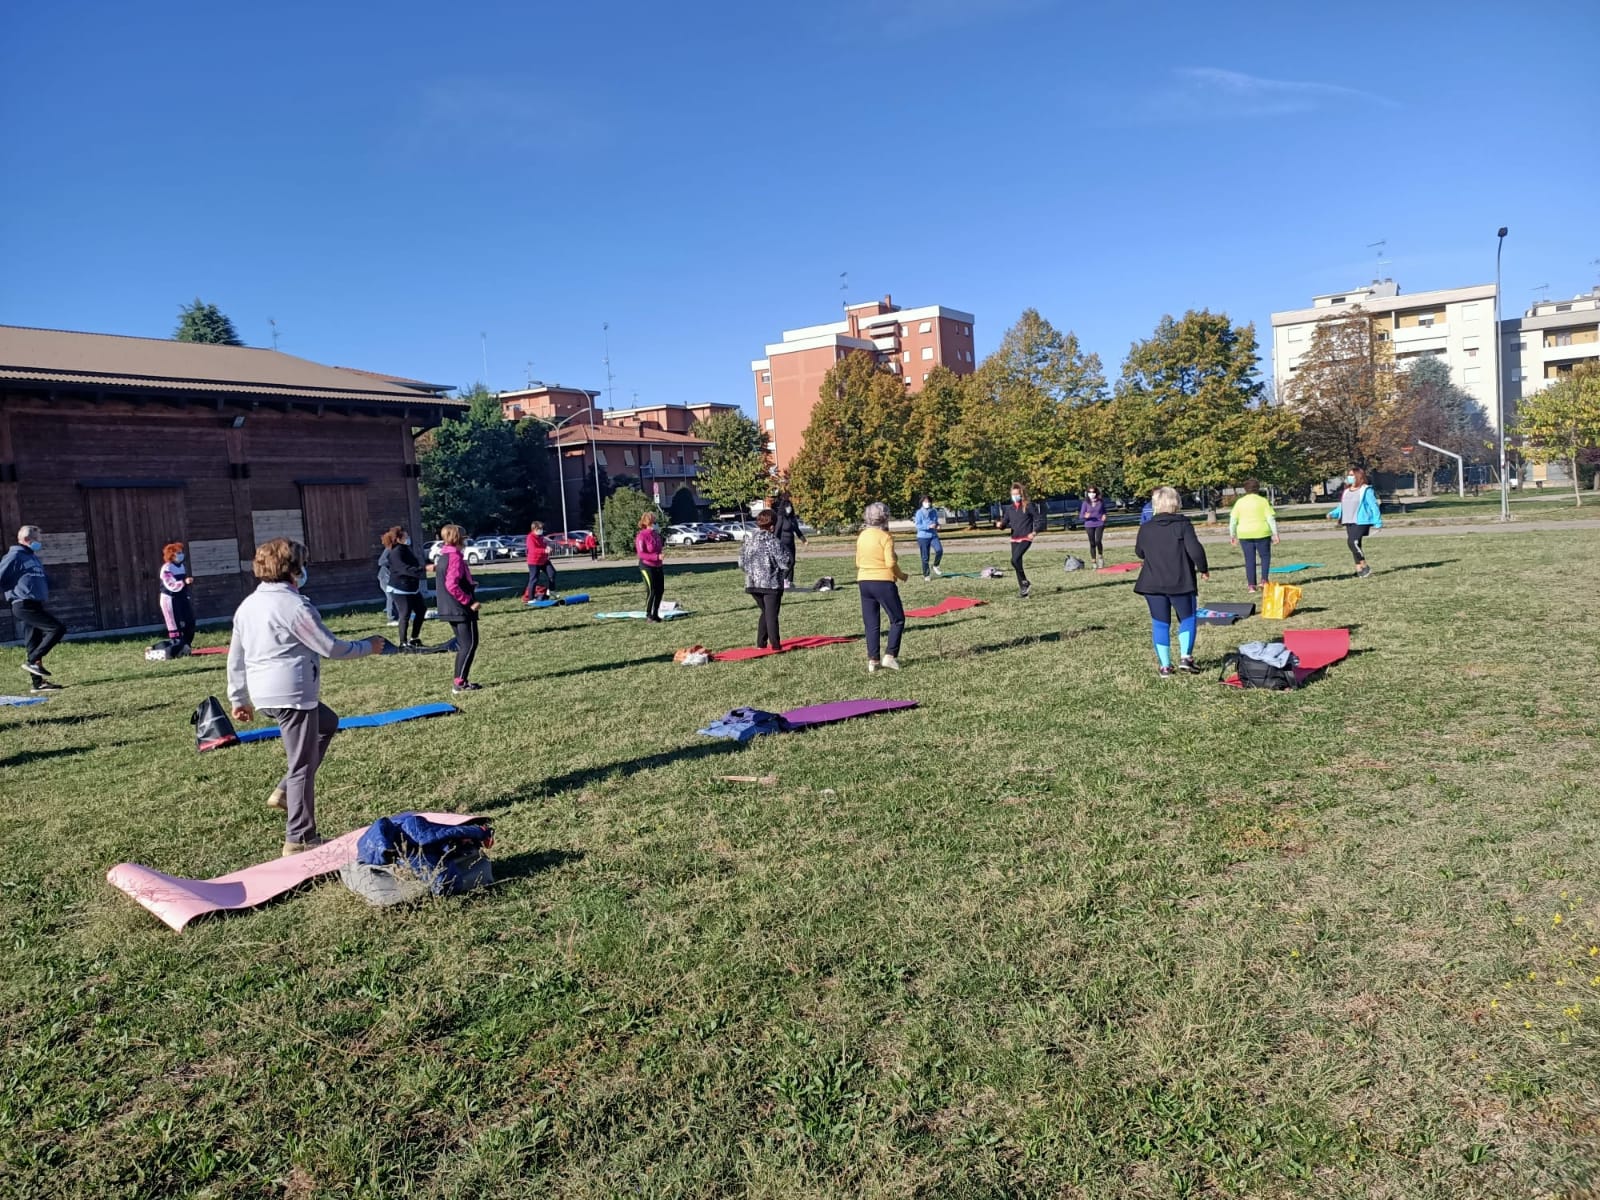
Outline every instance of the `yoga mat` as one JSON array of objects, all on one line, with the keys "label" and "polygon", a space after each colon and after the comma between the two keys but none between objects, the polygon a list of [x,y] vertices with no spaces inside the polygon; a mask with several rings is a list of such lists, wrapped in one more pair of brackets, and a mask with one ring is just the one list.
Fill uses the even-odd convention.
[{"label": "yoga mat", "polygon": [[1320,569],[1324,565],[1319,563],[1291,563],[1272,567],[1270,573],[1274,575],[1281,574],[1290,574],[1309,569]]},{"label": "yoga mat", "polygon": [[217,655],[226,655],[229,651],[229,645],[193,648],[190,652],[192,656]]},{"label": "yoga mat", "polygon": [[[277,859],[209,880],[195,880],[171,876],[136,863],[120,863],[107,872],[107,881],[180,933],[193,918],[208,913],[253,908],[323,875],[336,871],[356,857],[357,842],[368,826],[363,826],[304,853]],[[424,817],[439,824],[454,825],[478,823],[482,818],[458,814],[424,813]]]},{"label": "yoga mat", "polygon": [[[1298,659],[1295,671],[1297,685],[1303,684],[1310,677],[1347,657],[1350,651],[1350,629],[1342,628],[1306,630],[1285,630],[1283,638],[1285,645]],[[1237,688],[1242,686],[1237,675],[1222,680],[1226,684]]]},{"label": "yoga mat", "polygon": [[[811,636],[784,640],[782,646],[783,652],[842,644],[860,640],[860,634],[849,636]],[[742,647],[713,653],[711,657],[715,661],[739,661],[772,655],[779,652],[771,648]]]},{"label": "yoga mat", "polygon": [[[644,610],[633,610],[631,611],[603,612],[594,614],[596,620],[612,620],[625,619],[644,620],[648,616]],[[664,621],[690,615],[688,610],[679,609],[670,611],[664,610],[658,615]]]},{"label": "yoga mat", "polygon": [[420,654],[454,653],[458,647],[458,640],[452,637],[449,641],[437,645],[416,647],[400,645],[388,641],[380,654],[384,655],[407,654],[413,655]]},{"label": "yoga mat", "polygon": [[45,703],[48,697],[43,696],[0,696],[0,706],[22,707]]},{"label": "yoga mat", "polygon": [[780,714],[796,728],[807,728],[885,712],[902,710],[917,707],[918,702],[902,700],[847,700],[806,706],[786,711]]},{"label": "yoga mat", "polygon": [[987,604],[983,600],[961,597],[949,597],[936,605],[922,608],[905,610],[905,616],[919,618],[934,617]]},{"label": "yoga mat", "polygon": [[586,594],[575,594],[563,597],[526,601],[527,607],[540,608],[545,608],[581,604],[589,602],[590,597]]},{"label": "yoga mat", "polygon": [[1143,563],[1139,561],[1114,564],[1102,568],[1098,568],[1096,573],[1107,574],[1117,574],[1139,569]]},{"label": "yoga mat", "polygon": [[989,578],[983,575],[981,571],[973,572],[967,572],[943,570],[940,577],[945,578]]},{"label": "yoga mat", "polygon": [[[433,703],[381,713],[340,718],[338,729],[342,731],[351,729],[377,727],[423,718],[452,714],[460,711],[453,704]],[[243,731],[238,734],[239,743],[256,742],[277,739],[282,735],[280,729],[275,725],[270,727]]]},{"label": "yoga mat", "polygon": [[1197,610],[1197,618],[1203,623],[1214,625],[1230,625],[1241,619],[1254,615],[1256,606],[1252,603],[1244,603],[1232,604],[1206,604]]}]

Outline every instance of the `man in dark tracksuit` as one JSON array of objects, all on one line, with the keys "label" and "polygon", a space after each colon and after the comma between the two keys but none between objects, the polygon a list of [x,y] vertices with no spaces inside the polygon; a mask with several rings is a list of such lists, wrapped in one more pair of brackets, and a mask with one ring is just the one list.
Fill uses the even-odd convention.
[{"label": "man in dark tracksuit", "polygon": [[795,547],[797,538],[800,543],[805,543],[806,539],[800,527],[801,521],[788,494],[784,492],[777,496],[773,506],[777,521],[775,532],[782,547],[787,551],[788,564],[783,573],[785,589],[794,589],[794,567],[797,560]]},{"label": "man in dark tracksuit", "polygon": [[49,596],[48,580],[38,553],[43,547],[43,533],[37,526],[25,525],[18,532],[17,541],[0,561],[0,592],[10,604],[16,632],[25,642],[24,670],[32,677],[32,690],[36,692],[59,690],[59,685],[50,682],[42,658],[65,636],[66,626],[43,607]]},{"label": "man in dark tracksuit", "polygon": [[1011,546],[1011,562],[1018,579],[1020,598],[1027,598],[1030,591],[1030,584],[1023,567],[1023,557],[1031,546],[1034,535],[1045,530],[1046,519],[1042,510],[1030,501],[1024,488],[1019,484],[1012,484],[1011,501],[1002,511],[1001,522],[1009,531]]}]

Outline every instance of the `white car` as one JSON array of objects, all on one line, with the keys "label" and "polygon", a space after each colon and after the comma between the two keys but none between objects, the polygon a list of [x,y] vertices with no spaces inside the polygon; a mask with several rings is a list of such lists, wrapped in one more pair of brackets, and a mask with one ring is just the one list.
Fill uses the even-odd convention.
[{"label": "white car", "polygon": [[754,524],[741,525],[735,522],[718,522],[717,527],[737,541],[744,541],[756,528]]},{"label": "white car", "polygon": [[709,541],[708,537],[696,529],[680,525],[671,525],[666,529],[665,544],[673,546],[685,546],[705,544]]}]

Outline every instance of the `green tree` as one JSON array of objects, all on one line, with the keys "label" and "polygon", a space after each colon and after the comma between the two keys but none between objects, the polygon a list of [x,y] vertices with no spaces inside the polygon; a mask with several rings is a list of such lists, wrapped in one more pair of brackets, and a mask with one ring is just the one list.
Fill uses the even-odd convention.
[{"label": "green tree", "polygon": [[1376,321],[1358,305],[1319,320],[1294,376],[1284,385],[1282,399],[1300,420],[1300,443],[1312,465],[1326,477],[1353,465],[1372,472],[1397,459],[1408,439],[1410,399],[1398,388],[1389,342],[1380,339]]},{"label": "green tree", "polygon": [[183,342],[239,346],[243,345],[231,320],[214,305],[203,302],[197,297],[193,302],[180,308],[178,325],[172,339]]},{"label": "green tree", "polygon": [[668,522],[665,514],[651,498],[635,488],[618,488],[606,500],[603,511],[605,530],[605,552],[609,555],[624,557],[632,555],[640,519],[645,512],[654,513],[658,530],[664,530]]},{"label": "green tree", "polygon": [[446,523],[458,523],[475,535],[495,531],[520,532],[545,511],[549,489],[548,425],[531,418],[512,423],[503,419],[498,400],[479,382],[461,394],[468,403],[466,414],[426,433],[418,443],[423,524],[430,534]]},{"label": "green tree", "polygon": [[836,364],[825,377],[804,436],[804,445],[790,467],[789,484],[797,506],[818,524],[837,526],[859,522],[864,504],[878,499],[892,504],[904,494],[911,458],[907,435],[910,405],[900,378],[877,365],[871,355],[852,353]]},{"label": "green tree", "polygon": [[1572,480],[1575,505],[1581,506],[1580,457],[1600,446],[1600,364],[1586,361],[1541,390],[1521,399],[1517,409],[1517,431],[1522,437],[1524,456],[1534,462],[1560,461],[1566,465]]},{"label": "green tree", "polygon": [[1295,429],[1293,414],[1281,407],[1266,407],[1258,374],[1259,359],[1253,325],[1235,326],[1225,314],[1191,310],[1178,320],[1164,315],[1151,337],[1131,346],[1117,388],[1115,424],[1121,444],[1126,482],[1139,495],[1165,485],[1200,494],[1212,520],[1223,487],[1253,477],[1287,484],[1280,476]]},{"label": "green tree", "polygon": [[743,517],[750,501],[766,494],[771,489],[771,474],[765,451],[765,437],[756,422],[739,410],[725,410],[697,422],[691,431],[693,435],[711,442],[700,454],[699,488],[717,509],[737,509]]},{"label": "green tree", "polygon": [[939,504],[958,504],[951,469],[952,440],[961,421],[966,399],[966,378],[956,374],[943,365],[933,367],[921,390],[910,396],[907,433],[910,463],[904,491],[896,498],[913,507],[921,494],[928,494]]}]

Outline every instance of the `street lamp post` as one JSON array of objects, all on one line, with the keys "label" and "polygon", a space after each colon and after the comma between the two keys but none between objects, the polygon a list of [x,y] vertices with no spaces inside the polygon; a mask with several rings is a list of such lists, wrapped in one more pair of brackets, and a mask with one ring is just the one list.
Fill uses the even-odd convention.
[{"label": "street lamp post", "polygon": [[[569,531],[568,517],[564,481],[564,457],[558,436],[555,441],[558,461],[558,488],[561,500],[562,516],[562,533],[564,539]],[[552,427],[552,434],[557,434],[562,427],[580,414],[573,414],[559,421],[554,423]]]},{"label": "street lamp post", "polygon": [[587,430],[591,445],[591,451],[594,461],[594,480],[596,491],[596,516],[601,557],[605,552],[605,534],[603,516],[603,499],[600,482],[598,449],[593,430],[594,422],[593,396],[589,395]]},{"label": "street lamp post", "polygon": [[1503,367],[1504,339],[1501,326],[1501,254],[1508,227],[1500,227],[1497,232],[1496,271],[1494,326],[1496,342],[1496,384],[1498,451],[1501,491],[1501,508],[1500,521],[1506,522],[1510,521],[1509,502],[1509,486],[1507,474],[1506,429],[1506,416],[1503,392]]}]

